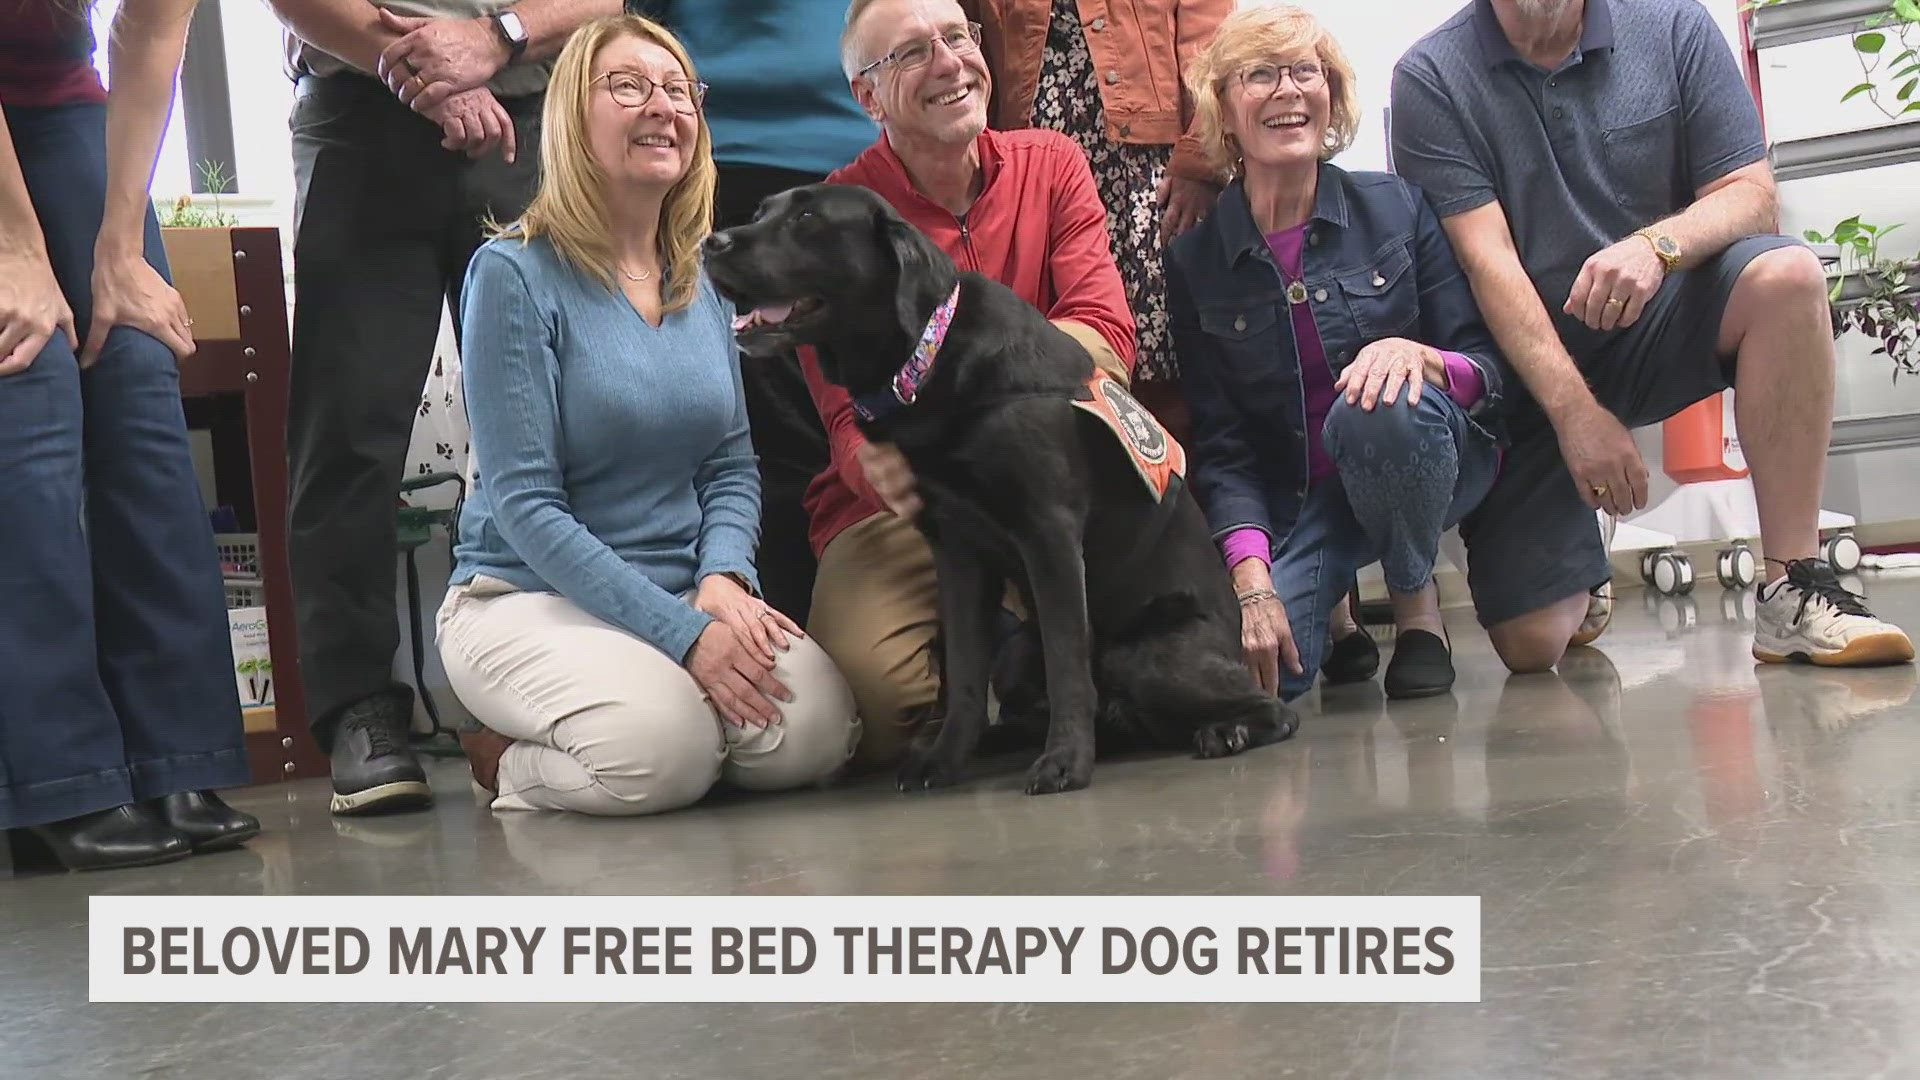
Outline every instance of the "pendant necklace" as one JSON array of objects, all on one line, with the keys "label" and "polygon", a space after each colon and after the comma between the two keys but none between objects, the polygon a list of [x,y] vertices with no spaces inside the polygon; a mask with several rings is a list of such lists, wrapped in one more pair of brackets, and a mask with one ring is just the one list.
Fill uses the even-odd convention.
[{"label": "pendant necklace", "polygon": [[1286,287],[1285,294],[1289,304],[1297,305],[1305,303],[1308,297],[1307,290],[1302,279],[1290,279]]}]

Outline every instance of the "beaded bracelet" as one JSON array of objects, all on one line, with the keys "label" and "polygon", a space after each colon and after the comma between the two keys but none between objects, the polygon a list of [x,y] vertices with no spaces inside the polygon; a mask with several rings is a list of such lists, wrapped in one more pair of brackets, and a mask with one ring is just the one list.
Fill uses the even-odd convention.
[{"label": "beaded bracelet", "polygon": [[1239,602],[1242,606],[1246,606],[1264,601],[1277,599],[1277,594],[1271,589],[1261,588],[1238,594]]}]

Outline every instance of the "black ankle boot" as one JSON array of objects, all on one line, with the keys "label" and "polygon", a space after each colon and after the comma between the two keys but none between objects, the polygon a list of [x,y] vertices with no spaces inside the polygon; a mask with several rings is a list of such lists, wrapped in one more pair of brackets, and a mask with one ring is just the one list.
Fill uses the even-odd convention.
[{"label": "black ankle boot", "polygon": [[76,871],[148,866],[183,859],[194,852],[191,841],[142,804],[134,803],[15,831],[13,838],[22,863],[31,862],[36,853],[44,863],[49,858],[65,869]]},{"label": "black ankle boot", "polygon": [[172,828],[188,837],[195,853],[217,851],[236,847],[260,833],[260,823],[254,816],[232,809],[212,791],[188,791],[148,801],[148,806]]}]

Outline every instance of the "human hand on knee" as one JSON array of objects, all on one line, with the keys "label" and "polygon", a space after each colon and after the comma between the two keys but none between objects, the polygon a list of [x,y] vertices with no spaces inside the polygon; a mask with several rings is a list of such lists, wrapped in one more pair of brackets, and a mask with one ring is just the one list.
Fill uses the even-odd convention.
[{"label": "human hand on knee", "polygon": [[771,663],[763,661],[744,635],[726,622],[715,620],[705,628],[687,655],[686,667],[709,701],[727,722],[742,726],[766,727],[780,721],[781,715],[774,701],[791,702],[794,696],[774,673]]},{"label": "human hand on knee", "polygon": [[1592,329],[1607,331],[1631,326],[1636,322],[1649,299],[1657,292],[1666,274],[1666,268],[1648,239],[1637,234],[1609,246],[1589,257],[1578,276],[1562,309]]},{"label": "human hand on knee", "polygon": [[30,367],[55,332],[65,331],[71,344],[78,345],[72,312],[59,287],[44,253],[12,253],[0,248],[0,376],[13,375]]},{"label": "human hand on knee", "polygon": [[1369,412],[1381,401],[1389,405],[1396,404],[1402,386],[1406,388],[1409,408],[1419,403],[1425,384],[1445,387],[1445,360],[1437,350],[1415,341],[1397,337],[1377,340],[1363,347],[1352,361],[1340,373],[1334,388],[1345,393],[1347,403]]},{"label": "human hand on knee", "polygon": [[102,257],[97,253],[92,279],[93,312],[91,326],[79,360],[82,368],[90,367],[97,361],[110,331],[121,324],[146,333],[166,344],[177,359],[184,359],[195,351],[190,319],[180,294],[138,253],[122,257]]},{"label": "human hand on knee", "polygon": [[788,650],[791,638],[805,637],[801,629],[785,615],[754,595],[729,573],[708,574],[701,582],[693,602],[694,607],[729,625],[751,645],[756,656],[770,669],[776,662],[778,653]]}]

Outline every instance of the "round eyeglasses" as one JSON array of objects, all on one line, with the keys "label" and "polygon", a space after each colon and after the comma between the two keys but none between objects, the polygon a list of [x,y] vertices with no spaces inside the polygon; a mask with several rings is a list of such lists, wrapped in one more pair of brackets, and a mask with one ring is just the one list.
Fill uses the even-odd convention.
[{"label": "round eyeglasses", "polygon": [[707,90],[707,84],[682,77],[656,80],[646,75],[630,71],[618,70],[605,73],[597,78],[593,82],[605,81],[610,95],[617,104],[629,108],[640,108],[651,99],[656,89],[662,91],[670,105],[677,112],[694,113],[700,108]]},{"label": "round eyeglasses", "polygon": [[1266,62],[1251,64],[1241,70],[1238,77],[1243,89],[1250,94],[1270,94],[1278,90],[1283,78],[1290,76],[1296,87],[1303,91],[1309,91],[1318,87],[1326,81],[1326,70],[1316,61],[1302,61],[1290,64],[1281,64]]}]

